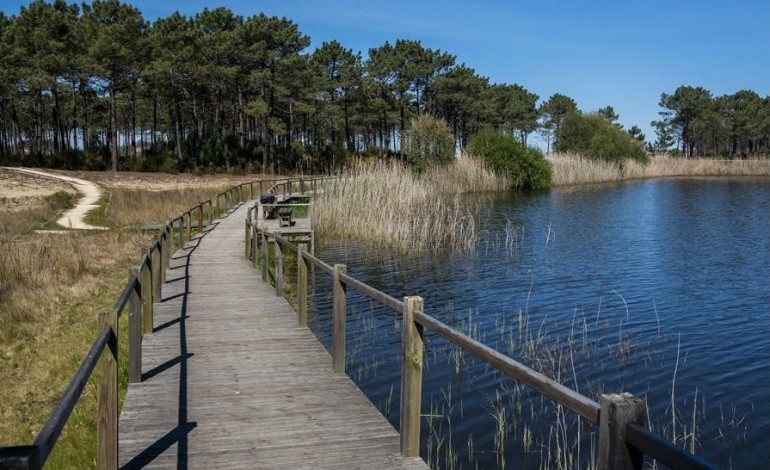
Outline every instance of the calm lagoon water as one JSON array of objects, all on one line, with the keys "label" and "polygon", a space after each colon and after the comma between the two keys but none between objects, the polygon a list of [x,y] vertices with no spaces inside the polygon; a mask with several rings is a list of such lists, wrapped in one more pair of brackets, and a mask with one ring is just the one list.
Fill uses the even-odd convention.
[{"label": "calm lagoon water", "polygon": [[[690,446],[694,427],[697,452],[723,468],[770,468],[770,253],[770,179],[660,179],[609,185],[585,186],[524,195],[482,196],[488,202],[480,217],[484,232],[475,256],[433,255],[406,257],[372,251],[342,241],[320,240],[318,252],[325,261],[347,264],[348,273],[396,297],[422,294],[428,313],[596,399],[597,393],[627,391],[647,399],[651,426],[669,438],[673,433]],[[545,400],[430,334],[426,338],[426,365],[423,394],[422,455],[431,461],[458,468],[523,468],[554,467],[566,448],[584,468],[594,452],[596,428],[580,423]],[[347,335],[348,373],[397,428],[400,385],[400,318],[349,290]],[[318,294],[312,298],[311,327],[325,344],[331,344],[329,276],[315,273]]]}]

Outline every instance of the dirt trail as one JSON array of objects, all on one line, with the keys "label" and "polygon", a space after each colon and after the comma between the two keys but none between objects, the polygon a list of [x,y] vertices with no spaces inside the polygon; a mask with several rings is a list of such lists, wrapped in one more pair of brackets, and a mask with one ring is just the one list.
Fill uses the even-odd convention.
[{"label": "dirt trail", "polygon": [[18,168],[6,167],[7,169],[48,178],[64,181],[69,184],[82,195],[74,207],[64,212],[61,217],[57,220],[57,224],[65,228],[87,230],[108,230],[108,227],[93,226],[85,222],[85,216],[92,210],[98,207],[97,203],[102,193],[101,189],[95,184],[89,181],[78,178],[24,168]]}]

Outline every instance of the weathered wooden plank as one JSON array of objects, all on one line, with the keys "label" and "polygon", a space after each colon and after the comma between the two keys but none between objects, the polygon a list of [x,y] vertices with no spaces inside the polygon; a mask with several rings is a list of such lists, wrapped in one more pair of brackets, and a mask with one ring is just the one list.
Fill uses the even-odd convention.
[{"label": "weathered wooden plank", "polygon": [[283,298],[275,297],[275,289],[262,282],[259,273],[244,256],[243,222],[248,204],[243,204],[236,212],[212,225],[214,229],[195,237],[171,258],[160,302],[154,305],[154,329],[143,339],[142,382],[129,386],[120,420],[120,463],[127,468],[288,468],[295,469],[382,468],[428,468],[423,461],[399,456],[399,435],[345,374],[333,374],[330,356],[309,330],[297,326],[297,315]]}]

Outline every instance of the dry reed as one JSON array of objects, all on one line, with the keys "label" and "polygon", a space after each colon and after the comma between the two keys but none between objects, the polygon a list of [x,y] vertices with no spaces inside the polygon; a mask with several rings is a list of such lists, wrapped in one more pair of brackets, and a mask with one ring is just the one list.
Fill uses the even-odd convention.
[{"label": "dry reed", "polygon": [[770,160],[724,160],[675,158],[664,156],[658,156],[652,157],[650,163],[646,165],[631,161],[627,162],[622,166],[610,162],[591,160],[579,156],[568,154],[555,154],[549,158],[553,171],[553,186],[565,186],[579,184],[610,182],[634,179],[666,177],[699,177],[722,176],[770,176]]},{"label": "dry reed", "polygon": [[317,202],[314,212],[314,225],[319,235],[326,237],[350,237],[365,242],[411,252],[447,250],[461,252],[473,252],[479,235],[479,229],[475,214],[479,210],[478,203],[472,203],[462,197],[463,193],[495,190],[505,187],[508,182],[495,176],[472,159],[462,158],[456,164],[431,169],[421,176],[395,162],[370,162],[356,164],[337,182],[330,184]]},{"label": "dry reed", "polygon": [[109,189],[108,201],[101,210],[104,223],[113,226],[145,224],[149,222],[160,223],[174,216],[180,212],[207,200],[218,193],[230,188],[231,184],[197,188],[182,188],[170,190],[147,191],[142,189],[125,189],[119,188]]}]

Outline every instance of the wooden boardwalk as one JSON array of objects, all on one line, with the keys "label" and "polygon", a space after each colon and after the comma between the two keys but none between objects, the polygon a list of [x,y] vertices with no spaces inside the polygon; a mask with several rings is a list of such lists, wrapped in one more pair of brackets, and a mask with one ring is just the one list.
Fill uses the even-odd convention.
[{"label": "wooden boardwalk", "polygon": [[309,330],[297,327],[296,314],[284,299],[276,297],[274,288],[263,283],[249,261],[244,259],[243,225],[247,204],[215,223],[213,228],[192,241],[174,255],[163,290],[162,303],[156,304],[154,332],[143,339],[143,382],[129,386],[119,423],[120,468],[201,468],[300,469],[385,468],[427,469],[422,459],[405,459],[399,455],[399,435],[346,375],[332,373],[330,356]]}]

